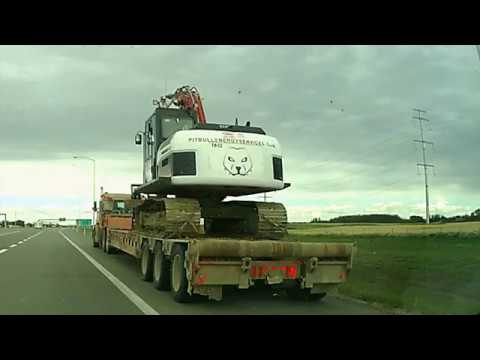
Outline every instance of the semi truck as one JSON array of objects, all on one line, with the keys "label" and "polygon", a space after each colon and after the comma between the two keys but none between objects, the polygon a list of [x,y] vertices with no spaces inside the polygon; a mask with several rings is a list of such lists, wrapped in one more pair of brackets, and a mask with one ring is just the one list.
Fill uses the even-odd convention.
[{"label": "semi truck", "polygon": [[141,277],[146,281],[152,281],[155,288],[172,292],[174,300],[182,303],[191,301],[197,294],[220,301],[226,288],[246,289],[263,284],[275,289],[284,289],[290,298],[309,300],[320,299],[337,286],[346,281],[353,264],[355,245],[348,243],[322,243],[293,241],[287,234],[287,212],[282,203],[234,200],[228,198],[283,190],[291,186],[283,178],[283,156],[279,142],[261,128],[252,126],[250,122],[240,126],[237,119],[234,125],[207,123],[201,96],[196,88],[185,86],[153,103],[157,106],[145,123],[145,130],[136,133],[135,144],[143,146],[143,183],[131,185],[130,194],[103,193],[100,198],[97,218],[92,246],[99,247],[109,254],[120,251],[139,259]]}]

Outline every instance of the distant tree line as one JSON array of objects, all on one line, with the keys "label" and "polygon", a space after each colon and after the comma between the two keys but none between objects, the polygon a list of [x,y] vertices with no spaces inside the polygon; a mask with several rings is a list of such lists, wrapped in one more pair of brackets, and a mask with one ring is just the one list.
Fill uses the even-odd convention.
[{"label": "distant tree line", "polygon": [[[420,216],[413,215],[408,219],[402,219],[399,215],[383,214],[368,214],[364,215],[349,215],[333,218],[327,221],[323,221],[318,217],[313,218],[309,223],[425,223],[425,218]],[[475,221],[480,221],[480,208],[469,214],[461,215],[457,215],[450,217],[446,217],[442,215],[436,214],[430,217],[430,223],[462,222]]]},{"label": "distant tree line", "polygon": [[[15,221],[7,221],[7,225],[10,226],[19,226],[23,227],[25,226],[25,222],[22,220],[17,220]],[[5,225],[5,221],[3,220],[1,221],[0,222],[0,227],[4,227]]]},{"label": "distant tree line", "polygon": [[337,217],[330,220],[331,223],[400,223],[408,221],[401,218],[397,215],[381,214],[370,214],[366,215],[350,215]]}]

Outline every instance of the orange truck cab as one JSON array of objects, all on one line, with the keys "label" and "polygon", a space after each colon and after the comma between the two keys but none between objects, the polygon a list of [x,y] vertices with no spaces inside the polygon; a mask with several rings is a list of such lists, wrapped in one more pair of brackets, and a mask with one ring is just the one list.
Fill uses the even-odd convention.
[{"label": "orange truck cab", "polygon": [[107,239],[109,230],[126,230],[128,231],[133,229],[133,208],[141,204],[142,200],[132,199],[131,196],[124,194],[118,194],[105,192],[101,195],[93,237],[93,243],[94,247],[105,247],[105,240]]}]

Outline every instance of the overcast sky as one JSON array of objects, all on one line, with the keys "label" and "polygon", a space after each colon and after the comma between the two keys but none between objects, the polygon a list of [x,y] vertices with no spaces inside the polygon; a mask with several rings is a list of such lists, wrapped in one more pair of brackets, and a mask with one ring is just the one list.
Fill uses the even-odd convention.
[{"label": "overcast sky", "polygon": [[417,173],[416,163],[420,161],[421,150],[412,140],[419,138],[419,124],[413,118],[412,108],[426,109],[430,123],[426,125],[425,137],[436,145],[427,148],[427,161],[437,167],[430,173],[432,213],[448,215],[471,212],[480,207],[479,181],[480,95],[480,63],[475,46],[127,46],[0,46],[0,212],[6,211],[11,219],[15,217],[30,220],[53,217],[89,217],[92,197],[92,167],[90,162],[72,160],[73,155],[91,156],[97,160],[97,196],[101,185],[109,192],[130,192],[130,183],[142,183],[142,148],[134,146],[134,135],[153,111],[152,100],[185,84],[197,86],[203,96],[208,122],[233,123],[236,116],[243,122],[249,120],[279,140],[283,148],[286,181],[293,183],[290,189],[271,194],[270,200],[286,204],[291,221],[310,220],[313,216],[325,219],[341,215],[361,213],[395,213],[405,217],[424,214],[424,178]]}]

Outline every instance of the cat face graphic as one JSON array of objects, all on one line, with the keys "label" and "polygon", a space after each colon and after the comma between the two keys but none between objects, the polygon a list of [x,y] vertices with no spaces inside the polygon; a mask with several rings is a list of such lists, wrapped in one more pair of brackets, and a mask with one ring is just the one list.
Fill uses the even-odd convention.
[{"label": "cat face graphic", "polygon": [[232,147],[227,150],[225,155],[223,164],[225,169],[230,175],[235,176],[239,175],[241,176],[245,176],[250,173],[252,169],[252,165],[250,157],[246,150],[242,148],[236,148]]}]

